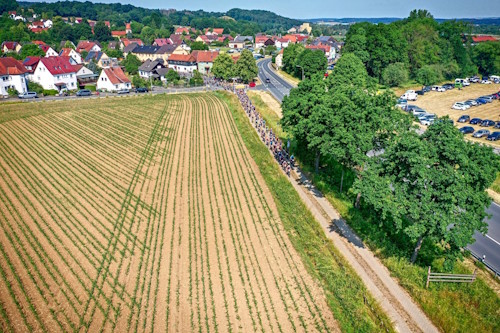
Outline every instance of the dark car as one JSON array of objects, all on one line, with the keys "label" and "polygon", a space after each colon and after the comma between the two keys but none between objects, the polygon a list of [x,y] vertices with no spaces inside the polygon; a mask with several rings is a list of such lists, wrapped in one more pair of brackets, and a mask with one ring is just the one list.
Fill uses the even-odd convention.
[{"label": "dark car", "polygon": [[422,89],[422,91],[426,92],[430,92],[432,89],[432,87],[430,86],[424,86]]},{"label": "dark car", "polygon": [[470,116],[468,115],[462,115],[458,120],[459,123],[465,123],[469,121],[470,120]]},{"label": "dark car", "polygon": [[474,133],[474,128],[470,126],[466,126],[461,128],[458,130],[464,134],[467,134]]},{"label": "dark car", "polygon": [[495,122],[491,120],[486,119],[481,122],[480,126],[484,127],[488,127],[496,125],[495,124]]},{"label": "dark car", "polygon": [[495,126],[494,127],[494,128],[499,129],[500,129],[500,121],[498,122],[497,122]]},{"label": "dark car", "polygon": [[265,81],[266,83],[270,83],[271,82],[269,78],[266,78]]},{"label": "dark car", "polygon": [[415,91],[417,95],[424,95],[425,93],[426,92],[422,90],[418,90],[416,91]]},{"label": "dark car", "polygon": [[486,100],[489,104],[490,103],[492,102],[494,98],[490,95],[484,95],[486,96],[481,96],[478,98]]},{"label": "dark car", "polygon": [[482,121],[482,119],[478,118],[474,118],[470,120],[470,124],[476,125],[481,123]]},{"label": "dark car", "polygon": [[149,91],[148,88],[144,87],[139,87],[135,89],[135,92],[138,93],[147,93]]},{"label": "dark car", "polygon": [[494,132],[489,135],[488,135],[486,139],[490,141],[496,141],[500,139],[500,132],[496,131],[498,132]]},{"label": "dark car", "polygon": [[449,90],[454,89],[455,85],[452,83],[447,83],[441,86],[447,90]]},{"label": "dark car", "polygon": [[497,100],[500,99],[500,93],[495,93],[490,95],[493,99]]},{"label": "dark car", "polygon": [[90,90],[86,89],[81,89],[83,90],[79,90],[76,94],[76,96],[82,97],[83,96],[91,96],[91,94],[92,94]]},{"label": "dark car", "polygon": [[480,105],[488,103],[489,102],[485,99],[481,98],[477,98],[476,101],[478,105]]}]

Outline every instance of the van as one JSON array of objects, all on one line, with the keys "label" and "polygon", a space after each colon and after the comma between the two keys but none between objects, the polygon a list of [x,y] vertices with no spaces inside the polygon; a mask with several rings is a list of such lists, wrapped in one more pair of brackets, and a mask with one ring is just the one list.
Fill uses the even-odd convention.
[{"label": "van", "polygon": [[35,92],[26,92],[21,94],[20,95],[19,93],[18,98],[22,99],[26,99],[37,98],[37,93]]},{"label": "van", "polygon": [[417,99],[417,93],[413,90],[408,90],[399,98],[404,99],[412,101],[416,101]]},{"label": "van", "polygon": [[469,78],[461,79],[459,78],[455,80],[455,86],[456,88],[461,87],[469,86],[470,84],[469,80],[467,79]]}]

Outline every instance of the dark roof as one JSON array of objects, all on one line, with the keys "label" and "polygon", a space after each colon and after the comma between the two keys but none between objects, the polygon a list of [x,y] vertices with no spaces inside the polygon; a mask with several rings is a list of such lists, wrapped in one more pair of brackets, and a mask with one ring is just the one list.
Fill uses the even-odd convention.
[{"label": "dark roof", "polygon": [[147,72],[150,72],[158,66],[158,65],[163,66],[163,60],[161,59],[153,60],[147,59],[139,68],[139,70]]},{"label": "dark roof", "polygon": [[139,47],[137,43],[132,43],[128,45],[123,49],[123,53],[129,53],[133,51],[134,51],[135,48]]},{"label": "dark roof", "polygon": [[135,53],[140,54],[154,54],[161,48],[158,46],[138,46],[131,52]]},{"label": "dark roof", "polygon": [[164,45],[160,47],[156,53],[157,54],[170,54],[174,52],[177,49],[178,45],[168,44],[169,45]]}]

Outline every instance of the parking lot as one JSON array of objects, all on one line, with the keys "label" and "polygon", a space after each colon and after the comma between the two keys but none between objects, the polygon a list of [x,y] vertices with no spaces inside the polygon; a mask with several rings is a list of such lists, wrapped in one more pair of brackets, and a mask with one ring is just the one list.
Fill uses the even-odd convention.
[{"label": "parking lot", "polygon": [[[496,122],[500,121],[500,100],[494,100],[493,102],[482,105],[472,107],[466,111],[456,110],[451,108],[454,103],[471,99],[476,99],[484,95],[488,95],[500,91],[500,84],[491,84],[487,85],[483,84],[473,84],[460,90],[454,89],[443,92],[439,92],[431,91],[422,96],[418,96],[418,100],[409,102],[409,104],[416,105],[427,111],[429,113],[433,113],[440,117],[448,115],[459,129],[464,126],[473,126],[475,130],[482,129],[487,129],[491,132],[500,131],[500,129],[496,129],[492,127],[485,128],[478,125],[471,125],[467,123],[458,123],[457,120],[462,115],[469,115],[471,119],[476,117],[483,120],[488,119]],[[472,140],[483,143],[487,143],[500,148],[500,140],[492,142],[488,141],[484,138],[478,139],[474,139],[470,133],[465,136]]]}]

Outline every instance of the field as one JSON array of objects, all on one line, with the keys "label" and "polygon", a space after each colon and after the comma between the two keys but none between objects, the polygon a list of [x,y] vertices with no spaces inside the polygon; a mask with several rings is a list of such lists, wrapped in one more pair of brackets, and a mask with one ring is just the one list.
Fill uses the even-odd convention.
[{"label": "field", "polygon": [[[500,85],[496,84],[487,85],[479,84],[473,84],[460,90],[454,89],[444,92],[437,92],[431,91],[422,96],[418,96],[417,102],[408,102],[420,107],[430,113],[434,113],[439,116],[448,116],[455,121],[456,127],[471,126],[477,129],[482,128],[478,125],[474,125],[459,123],[456,122],[461,115],[467,114],[472,118],[477,117],[483,119],[489,119],[496,122],[500,120],[500,101],[495,100],[491,103],[473,107],[465,111],[455,110],[451,108],[455,102],[464,101],[470,99],[475,99],[481,96],[491,94],[499,91]],[[500,141],[492,142],[483,139],[473,139],[470,133],[466,137],[476,142],[487,143],[500,147]],[[492,128],[488,128],[492,132],[496,130]]]},{"label": "field", "polygon": [[245,332],[339,331],[323,290],[309,274],[287,235],[270,192],[243,142],[227,105],[213,94],[197,94],[94,100],[75,105],[74,101],[0,105],[0,332],[110,331]]}]

